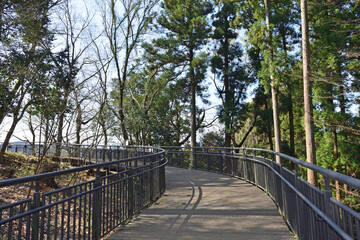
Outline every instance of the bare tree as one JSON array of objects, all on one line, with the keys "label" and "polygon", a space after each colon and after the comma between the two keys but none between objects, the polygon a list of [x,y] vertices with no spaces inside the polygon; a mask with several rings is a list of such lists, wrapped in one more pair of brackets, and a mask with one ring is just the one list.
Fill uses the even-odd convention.
[{"label": "bare tree", "polygon": [[[55,53],[51,53],[51,57],[56,69],[55,78],[56,76],[59,91],[58,124],[57,136],[56,140],[59,145],[63,142],[63,130],[65,127],[65,120],[68,110],[71,95],[76,88],[83,85],[86,81],[92,78],[95,73],[86,76],[79,80],[78,73],[82,71],[84,66],[89,63],[85,55],[86,50],[92,45],[93,39],[87,35],[87,31],[92,21],[94,15],[91,15],[86,8],[84,19],[76,18],[69,0],[66,0],[62,6],[58,9],[57,16],[60,23],[58,27],[59,29],[56,33],[62,41],[61,44],[64,44],[63,49],[59,52]],[[56,152],[59,156],[60,147],[58,144]],[[78,104],[76,109],[79,110]]]},{"label": "bare tree", "polygon": [[138,49],[137,48],[141,42],[143,36],[147,33],[148,27],[151,22],[154,15],[153,9],[158,0],[107,0],[109,1],[98,3],[102,10],[103,25],[106,38],[110,48],[112,61],[116,72],[115,82],[116,90],[116,96],[112,105],[109,105],[114,114],[120,122],[123,140],[126,142],[130,139],[125,124],[124,99],[126,89],[129,76],[136,68],[136,63],[133,61]]}]

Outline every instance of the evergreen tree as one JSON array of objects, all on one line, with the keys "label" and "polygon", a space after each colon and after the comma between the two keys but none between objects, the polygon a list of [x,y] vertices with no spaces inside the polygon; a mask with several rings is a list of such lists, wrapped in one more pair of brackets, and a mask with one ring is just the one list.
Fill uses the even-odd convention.
[{"label": "evergreen tree", "polygon": [[157,41],[157,43],[167,50],[174,62],[181,64],[180,68],[186,76],[186,87],[190,94],[191,133],[191,146],[196,147],[196,133],[198,125],[196,119],[197,114],[196,103],[196,93],[201,93],[201,83],[205,77],[207,55],[200,52],[206,41],[210,28],[205,17],[213,10],[210,2],[203,0],[166,0],[161,4],[162,10],[161,15],[158,20],[158,23],[162,26],[165,31],[165,36]]},{"label": "evergreen tree", "polygon": [[[237,128],[239,115],[243,106],[242,102],[245,98],[246,89],[250,83],[246,75],[246,71],[241,59],[243,55],[239,43],[235,40],[237,37],[236,28],[232,27],[231,24],[234,20],[236,16],[235,3],[220,3],[218,10],[215,14],[213,22],[214,31],[211,37],[214,39],[215,49],[214,55],[211,60],[211,67],[212,71],[217,77],[214,81],[218,95],[222,102],[222,106],[219,110],[220,120],[225,124],[225,147],[230,147],[232,138],[234,141],[234,135]],[[220,86],[216,81],[218,78],[220,82]]]},{"label": "evergreen tree", "polygon": [[41,45],[52,41],[52,36],[49,32],[49,10],[58,2],[50,0],[40,2],[31,0],[29,1],[3,1],[0,7],[0,70],[0,95],[1,99],[0,108],[0,125],[6,116],[11,116],[12,122],[1,148],[0,155],[1,160],[15,128],[33,102],[37,101],[37,96],[41,96],[41,94],[35,94],[45,88],[37,88],[43,86],[42,82],[49,74],[49,70],[47,67],[46,59],[48,51]]}]

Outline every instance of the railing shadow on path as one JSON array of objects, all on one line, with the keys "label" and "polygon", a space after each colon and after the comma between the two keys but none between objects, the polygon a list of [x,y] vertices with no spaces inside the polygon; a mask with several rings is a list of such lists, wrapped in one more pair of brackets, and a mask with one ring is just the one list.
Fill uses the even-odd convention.
[{"label": "railing shadow on path", "polygon": [[209,240],[218,239],[259,239],[263,240],[282,239],[294,239],[279,213],[273,201],[269,198],[258,188],[242,180],[209,172],[167,167],[167,189],[163,196],[153,206],[145,210],[126,226],[110,236],[108,240],[117,239],[203,239]]}]

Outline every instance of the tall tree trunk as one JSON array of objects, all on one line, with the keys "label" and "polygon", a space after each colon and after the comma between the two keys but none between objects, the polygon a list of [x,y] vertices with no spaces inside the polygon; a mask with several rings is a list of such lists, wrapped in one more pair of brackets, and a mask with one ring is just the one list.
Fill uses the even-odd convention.
[{"label": "tall tree trunk", "polygon": [[[315,147],[314,128],[313,109],[312,98],[312,84],[311,80],[310,59],[310,54],[309,31],[308,21],[307,6],[307,0],[301,0],[301,10],[302,32],[302,47],[303,71],[304,93],[304,107],[305,115],[304,120],[306,140],[306,148],[307,162],[314,164],[316,164],[316,154]],[[316,185],[317,181],[315,172],[313,170],[307,169],[307,181],[311,184]]]},{"label": "tall tree trunk", "polygon": [[[290,82],[289,81],[287,85],[288,95],[288,109],[289,121],[290,145],[290,155],[294,157],[295,157],[295,142],[294,125],[293,108],[292,89]],[[282,37],[283,49],[285,54],[285,58],[287,61],[287,52],[286,33],[285,28],[283,28],[283,30],[281,32]],[[293,166],[293,161],[292,164]]]},{"label": "tall tree trunk", "polygon": [[[18,123],[22,118],[26,110],[30,105],[31,101],[29,101],[24,107],[23,109],[20,109],[21,104],[18,105],[14,114],[12,123],[10,128],[9,131],[8,131],[4,141],[2,144],[0,151],[0,161],[2,161],[7,147],[13,134],[16,127]],[[20,100],[22,102],[25,95],[23,95]],[[20,112],[20,116],[19,114]]]},{"label": "tall tree trunk", "polygon": [[[280,124],[279,116],[278,99],[278,91],[275,85],[274,77],[273,72],[273,58],[272,39],[272,35],[270,27],[270,19],[269,4],[268,0],[264,0],[265,11],[266,17],[266,24],[268,36],[268,47],[270,52],[269,65],[270,70],[271,90],[272,98],[273,120],[274,124],[275,146],[275,151],[277,152],[281,152],[281,145]],[[276,162],[280,164],[280,157],[276,155]]]},{"label": "tall tree trunk", "polygon": [[288,94],[289,106],[288,110],[289,118],[290,143],[290,155],[294,157],[295,157],[295,141],[294,124],[293,108],[293,104],[291,88],[289,85]]},{"label": "tall tree trunk", "polygon": [[[269,144],[270,150],[274,150],[272,136],[271,128],[270,124],[266,124],[266,136],[267,134]],[[265,110],[269,109],[268,106],[266,98],[265,101]]]},{"label": "tall tree trunk", "polygon": [[129,138],[125,124],[125,118],[123,106],[123,100],[125,85],[124,87],[122,83],[120,83],[120,93],[119,110],[118,108],[119,113],[119,117],[122,133],[125,143],[126,145],[129,139]]},{"label": "tall tree trunk", "polygon": [[56,147],[55,156],[60,156],[61,150],[61,145],[63,141],[63,128],[64,118],[65,112],[64,111],[60,113],[57,133],[57,138]]},{"label": "tall tree trunk", "polygon": [[190,108],[191,116],[191,151],[192,153],[189,160],[190,160],[189,167],[192,168],[194,167],[194,160],[195,156],[193,155],[194,151],[193,147],[196,147],[196,86],[195,71],[193,66],[192,65],[193,58],[194,56],[193,49],[190,49],[189,55],[190,69],[190,77],[191,97],[191,104]]},{"label": "tall tree trunk", "polygon": [[77,96],[76,99],[76,106],[77,112],[76,119],[75,123],[76,121],[76,137],[75,144],[80,144],[81,136],[82,120],[82,110],[80,104],[77,100]]},{"label": "tall tree trunk", "polygon": [[228,76],[229,70],[229,55],[228,57],[229,51],[229,40],[226,36],[225,39],[225,51],[224,78],[225,101],[224,107],[225,109],[225,147],[230,147],[231,145],[231,119],[229,106],[231,105],[230,101],[231,101],[230,97],[229,80],[229,74]]},{"label": "tall tree trunk", "polygon": [[60,156],[61,152],[61,146],[63,142],[63,134],[64,120],[68,102],[68,98],[69,94],[67,90],[64,95],[64,98],[62,102],[62,111],[60,112],[58,126],[56,144],[55,156]]},{"label": "tall tree trunk", "polygon": [[[195,72],[193,66],[190,66],[190,72],[191,100],[191,110],[190,108],[191,114],[191,147],[196,147],[196,85]],[[189,59],[190,63],[190,65],[192,65],[193,57],[193,49],[190,49]]]},{"label": "tall tree trunk", "polygon": [[[333,138],[333,150],[334,160],[336,161],[338,159],[339,155],[338,148],[338,144],[336,128],[337,127],[333,126],[331,127],[331,131]],[[335,182],[336,190],[336,198],[339,202],[341,201],[341,197],[340,186],[339,181],[336,180]]]},{"label": "tall tree trunk", "polygon": [[[336,129],[336,126],[331,126],[330,128],[333,140],[333,153],[334,161],[336,162],[339,156],[338,147],[338,141]],[[329,96],[327,96],[327,103],[331,111],[335,113],[335,109],[336,107],[334,103],[334,99],[332,86],[331,85],[327,85],[326,87],[327,91],[329,94]],[[335,190],[336,195],[336,199],[341,202],[341,198],[340,187],[339,181],[335,180],[335,184],[336,192]],[[331,78],[331,76],[328,76],[328,78]],[[340,166],[339,166],[340,168],[342,167]]]},{"label": "tall tree trunk", "polygon": [[[346,104],[344,88],[342,85],[339,88],[340,95],[339,97],[340,107],[340,111],[343,116],[344,116],[345,112],[346,112],[345,107],[346,109]],[[345,159],[344,174],[347,175],[348,175],[347,170],[347,162]],[[347,184],[344,184],[345,196],[347,195],[348,188]],[[346,140],[348,137],[348,135],[345,135]]]}]

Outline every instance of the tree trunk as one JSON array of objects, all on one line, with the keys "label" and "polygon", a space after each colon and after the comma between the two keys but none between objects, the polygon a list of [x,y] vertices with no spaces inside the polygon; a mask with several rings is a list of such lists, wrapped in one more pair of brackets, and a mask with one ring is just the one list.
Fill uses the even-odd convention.
[{"label": "tree trunk", "polygon": [[[265,11],[266,17],[266,24],[268,36],[268,46],[270,53],[269,66],[270,70],[271,90],[272,99],[273,119],[274,124],[275,146],[275,151],[277,152],[281,152],[281,143],[280,126],[279,113],[278,102],[277,98],[278,92],[277,88],[275,87],[275,83],[273,73],[273,58],[272,39],[272,35],[270,27],[270,16],[269,9],[268,0],[264,0]],[[280,157],[276,155],[276,162],[280,164]]]},{"label": "tree trunk", "polygon": [[[342,115],[344,115],[346,111],[346,104],[344,88],[342,85],[339,88],[340,95],[339,97],[340,107],[340,111]],[[345,198],[347,195],[348,188],[347,184],[344,184],[344,188]],[[346,175],[348,175],[347,170],[347,160],[345,160],[344,173]],[[345,139],[348,139],[348,135],[345,135]]]},{"label": "tree trunk", "polygon": [[[290,155],[294,157],[295,157],[295,141],[294,126],[293,107],[292,92],[292,88],[290,83],[289,81],[287,85],[288,91],[288,111],[289,119],[289,123],[290,147]],[[285,54],[285,58],[286,60],[288,59],[287,54],[286,32],[284,27],[281,32],[282,38],[283,49]],[[292,162],[291,161],[292,169],[294,169],[294,163]]]},{"label": "tree trunk", "polygon": [[67,92],[65,92],[64,97],[64,99],[62,103],[62,111],[60,112],[58,126],[56,143],[56,147],[55,156],[60,156],[61,150],[61,145],[63,141],[63,130],[65,114],[67,106],[69,93]]},{"label": "tree trunk", "polygon": [[[273,145],[272,137],[271,126],[272,125],[268,124],[266,126],[266,136],[267,134],[269,144],[270,150],[274,150]],[[265,110],[270,109],[268,108],[267,99],[265,99],[265,100]]]},{"label": "tree trunk", "polygon": [[190,109],[191,113],[191,148],[192,155],[191,153],[189,167],[192,168],[194,167],[194,160],[195,156],[193,154],[194,152],[193,147],[196,147],[196,127],[197,129],[196,122],[196,86],[195,71],[193,65],[192,67],[193,55],[193,49],[190,49],[189,59],[190,65],[190,74],[191,94],[191,105]]},{"label": "tree trunk", "polygon": [[[338,143],[337,136],[336,127],[332,126],[331,128],[331,132],[333,137],[333,152],[335,162],[337,160],[339,156],[338,147]],[[339,182],[336,179],[335,183],[336,189],[336,198],[339,202],[341,201],[341,197],[340,186]]]},{"label": "tree trunk", "polygon": [[14,118],[11,126],[9,130],[3,143],[2,144],[0,152],[0,161],[2,161],[7,147],[10,141],[10,139],[13,133],[18,122],[17,118]]},{"label": "tree trunk", "polygon": [[[191,147],[196,147],[196,82],[194,68],[191,66],[190,67],[190,74],[191,94],[191,110],[190,108],[191,114]],[[192,66],[193,56],[193,49],[190,49],[189,61]]]},{"label": "tree trunk", "polygon": [[76,121],[76,139],[75,144],[80,144],[81,136],[82,119],[82,112],[81,108],[80,103],[77,102],[76,105],[77,110]]},{"label": "tree trunk", "polygon": [[[10,139],[13,134],[16,127],[18,123],[22,118],[26,110],[30,104],[30,100],[24,107],[20,112],[20,104],[18,106],[14,114],[12,124],[9,130],[1,147],[0,152],[0,161],[2,161],[7,147],[10,141]],[[23,99],[25,95],[24,94],[20,100],[21,101],[23,101]],[[20,113],[20,114],[18,117],[19,111]]]},{"label": "tree trunk", "polygon": [[293,103],[292,96],[291,87],[289,87],[288,92],[289,107],[288,109],[289,119],[290,143],[290,155],[294,157],[295,157],[295,141],[294,124],[293,107]]},{"label": "tree trunk", "polygon": [[[301,10],[302,32],[302,45],[303,71],[304,93],[304,109],[305,113],[304,120],[306,140],[306,148],[307,162],[314,164],[316,164],[315,140],[314,135],[314,122],[313,115],[312,92],[311,72],[310,67],[310,54],[309,31],[307,11],[307,0],[301,0]],[[313,170],[307,169],[307,181],[311,184],[315,185],[317,182],[316,175]]]},{"label": "tree trunk", "polygon": [[229,80],[229,75],[228,77],[229,69],[229,55],[228,57],[229,51],[229,41],[227,37],[225,39],[225,51],[224,76],[224,80],[225,100],[224,108],[225,112],[225,147],[230,147],[231,145],[231,119],[229,107],[231,105],[230,101],[231,101],[230,97]]},{"label": "tree trunk", "polygon": [[125,117],[123,107],[123,101],[124,91],[125,85],[124,87],[122,83],[120,83],[120,93],[119,110],[119,115],[120,123],[122,131],[123,139],[124,137],[125,144],[128,144],[129,137],[126,129],[125,122]]}]

